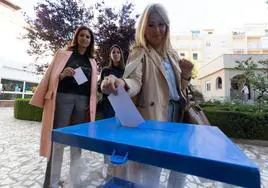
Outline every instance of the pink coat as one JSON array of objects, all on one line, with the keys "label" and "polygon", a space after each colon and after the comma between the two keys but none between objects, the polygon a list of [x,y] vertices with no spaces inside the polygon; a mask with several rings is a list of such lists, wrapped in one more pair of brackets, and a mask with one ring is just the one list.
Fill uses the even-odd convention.
[{"label": "pink coat", "polygon": [[[51,136],[53,127],[56,98],[57,91],[59,80],[59,76],[66,64],[72,53],[72,51],[67,51],[61,50],[56,53],[43,78],[37,88],[30,102],[32,105],[43,108],[42,125],[40,145],[40,155],[48,158],[50,157],[51,149]],[[91,86],[91,90],[89,104],[89,121],[95,121],[96,109],[96,103],[97,81],[97,65],[94,59],[89,59],[92,69]]]}]

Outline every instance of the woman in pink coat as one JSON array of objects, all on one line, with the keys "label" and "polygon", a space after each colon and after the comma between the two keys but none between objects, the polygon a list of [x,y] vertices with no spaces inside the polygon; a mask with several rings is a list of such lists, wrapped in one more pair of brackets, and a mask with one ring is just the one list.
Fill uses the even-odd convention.
[{"label": "woman in pink coat", "polygon": [[[80,26],[76,31],[71,44],[66,50],[60,50],[55,54],[54,58],[33,96],[29,104],[43,108],[42,126],[40,146],[40,155],[48,158],[44,187],[58,187],[60,183],[60,177],[63,154],[63,147],[61,146],[54,147],[54,151],[57,150],[57,152],[52,152],[52,146],[51,137],[52,129],[57,128],[65,127],[71,124],[76,124],[88,121],[95,121],[96,105],[97,71],[97,66],[93,57],[94,55],[94,36],[92,31],[88,28],[84,26]],[[73,171],[73,167],[81,156],[81,150],[77,148],[71,147],[70,151],[71,155],[71,166],[70,171],[71,179],[74,184],[78,182],[77,177],[79,176]],[[87,79],[87,81],[83,83],[78,83],[73,77],[77,68],[81,68]],[[53,157],[53,174],[51,177],[51,169],[52,155]],[[57,155],[52,154],[57,153]]]}]

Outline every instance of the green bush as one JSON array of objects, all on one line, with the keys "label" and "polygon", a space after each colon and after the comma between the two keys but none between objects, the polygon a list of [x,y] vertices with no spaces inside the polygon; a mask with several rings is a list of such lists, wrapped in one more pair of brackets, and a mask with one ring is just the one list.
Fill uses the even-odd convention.
[{"label": "green bush", "polygon": [[268,113],[254,113],[250,112],[230,111],[226,111],[216,110],[210,107],[206,108],[204,108],[205,113],[207,116],[211,124],[218,127],[228,136],[233,138],[248,139],[253,139],[268,140]]},{"label": "green bush", "polygon": [[[16,119],[27,120],[33,121],[37,121],[41,122],[42,118],[42,114],[43,110],[40,108],[33,106],[29,104],[30,100],[31,99],[16,99],[14,105],[14,116]],[[96,120],[100,120],[102,119],[101,115],[97,114],[96,116]]]},{"label": "green bush", "polygon": [[[200,107],[207,109],[218,111],[231,111],[246,112],[250,112],[259,113],[259,107],[256,103],[256,105],[242,104],[216,104],[208,103],[204,103],[199,105],[202,106]],[[262,105],[261,112],[268,112],[268,104]]]},{"label": "green bush", "polygon": [[[211,124],[218,127],[228,136],[233,138],[250,139],[255,139],[268,140],[268,119],[267,106],[262,112],[258,112],[257,106],[251,105],[240,105],[226,104],[222,105],[216,104],[201,104]],[[33,106],[29,104],[30,99],[16,99],[14,105],[14,117],[18,119],[36,121],[41,121],[42,117],[42,109]],[[97,115],[96,120],[102,119],[100,115]]]},{"label": "green bush", "polygon": [[37,121],[41,122],[42,118],[42,114],[43,110],[40,108],[33,106],[29,104],[30,100],[31,99],[16,99],[14,105],[14,117],[17,119],[28,120],[33,121]]}]

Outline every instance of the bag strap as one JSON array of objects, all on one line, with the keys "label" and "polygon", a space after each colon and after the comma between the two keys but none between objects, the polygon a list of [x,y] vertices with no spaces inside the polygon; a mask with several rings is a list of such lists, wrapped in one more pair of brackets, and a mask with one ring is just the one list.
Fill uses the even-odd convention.
[{"label": "bag strap", "polygon": [[191,95],[193,100],[196,100],[194,98],[194,94],[190,86],[188,84],[188,87],[186,89],[187,103],[190,103],[190,99],[189,95]]}]

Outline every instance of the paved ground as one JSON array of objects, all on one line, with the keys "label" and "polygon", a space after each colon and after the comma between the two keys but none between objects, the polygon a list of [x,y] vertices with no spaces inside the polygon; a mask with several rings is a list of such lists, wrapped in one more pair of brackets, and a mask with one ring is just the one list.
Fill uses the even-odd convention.
[{"label": "paved ground", "polygon": [[[0,108],[0,188],[22,188],[27,187],[38,188],[42,187],[47,159],[39,157],[38,153],[39,147],[39,141],[41,124],[37,122],[17,120],[13,118],[13,108]],[[92,152],[83,152],[82,163],[84,167],[82,172],[83,174],[82,178],[84,187],[96,187],[103,182],[102,168],[103,160],[103,156]],[[268,188],[268,147],[260,147],[249,145],[238,145],[245,152],[247,156],[255,161],[261,167],[262,188]],[[234,187],[221,183],[203,179],[193,176],[187,176],[186,187],[192,188],[201,187]],[[67,147],[64,156],[64,161],[62,175],[62,179],[66,182],[64,187],[71,187],[68,182],[69,154],[68,148]],[[168,170],[163,170],[160,179],[162,187],[166,186],[168,175]]]}]

